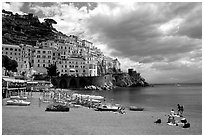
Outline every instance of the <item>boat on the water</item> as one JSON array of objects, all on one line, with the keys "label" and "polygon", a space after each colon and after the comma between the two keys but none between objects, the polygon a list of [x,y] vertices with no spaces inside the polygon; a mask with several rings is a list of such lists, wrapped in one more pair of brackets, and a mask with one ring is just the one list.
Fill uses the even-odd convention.
[{"label": "boat on the water", "polygon": [[13,100],[8,100],[7,103],[7,105],[13,105],[22,106],[26,106],[30,105],[30,102],[22,100],[12,99]]},{"label": "boat on the water", "polygon": [[58,103],[55,103],[48,105],[45,111],[49,111],[60,112],[69,112],[70,109],[69,106],[62,104]]},{"label": "boat on the water", "polygon": [[130,106],[129,110],[134,111],[143,111],[145,109],[142,107]]}]

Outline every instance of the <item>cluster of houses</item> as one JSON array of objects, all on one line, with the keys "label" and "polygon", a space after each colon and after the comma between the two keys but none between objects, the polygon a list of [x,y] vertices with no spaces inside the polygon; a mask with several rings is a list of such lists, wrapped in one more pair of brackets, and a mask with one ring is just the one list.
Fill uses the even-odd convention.
[{"label": "cluster of houses", "polygon": [[[37,41],[35,46],[31,45],[20,44],[18,45],[2,44],[2,55],[5,55],[9,57],[13,60],[16,60],[18,64],[17,73],[16,71],[15,75],[22,75],[23,72],[28,77],[34,74],[47,74],[47,70],[46,67],[48,67],[52,64],[56,64],[58,72],[60,72],[60,76],[64,75],[73,76],[100,76],[109,72],[109,70],[114,68],[114,70],[120,70],[120,63],[117,59],[113,59],[104,55],[101,50],[94,46],[92,42],[85,40],[83,40],[74,35],[66,36],[59,35],[57,40],[50,40],[39,42]],[[4,67],[2,70],[4,71]]]}]

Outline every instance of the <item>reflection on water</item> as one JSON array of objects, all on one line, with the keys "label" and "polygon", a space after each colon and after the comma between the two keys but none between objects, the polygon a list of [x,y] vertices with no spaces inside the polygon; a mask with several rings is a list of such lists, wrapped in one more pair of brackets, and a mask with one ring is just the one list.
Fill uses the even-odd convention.
[{"label": "reflection on water", "polygon": [[110,91],[79,91],[80,93],[87,94],[91,94],[100,95],[106,97],[109,102],[112,98],[114,103],[118,103],[126,106],[127,107],[131,105],[139,106],[140,107],[144,107],[149,110],[152,111],[168,111],[172,108],[176,108],[177,104],[180,104],[185,106],[185,110],[197,113],[202,113],[202,86],[200,85],[183,85],[180,87],[178,87],[174,85],[157,85],[153,87],[147,87],[139,88],[141,87],[133,88],[117,88]]}]

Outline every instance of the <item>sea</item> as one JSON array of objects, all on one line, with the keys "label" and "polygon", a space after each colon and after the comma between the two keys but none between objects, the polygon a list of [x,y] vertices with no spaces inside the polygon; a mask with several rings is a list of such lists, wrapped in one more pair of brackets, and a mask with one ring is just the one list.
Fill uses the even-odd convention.
[{"label": "sea", "polygon": [[170,112],[173,108],[176,112],[177,110],[177,104],[183,105],[184,107],[184,113],[187,113],[192,114],[196,117],[198,117],[202,118],[202,84],[196,84],[180,84],[179,85],[175,84],[156,84],[152,87],[135,87],[121,88],[117,88],[110,90],[101,91],[97,90],[87,90],[77,91],[80,93],[84,94],[88,94],[99,95],[105,97],[107,102],[115,104],[120,104],[126,107],[127,108],[130,106],[143,107],[145,111],[153,111],[166,112]]}]

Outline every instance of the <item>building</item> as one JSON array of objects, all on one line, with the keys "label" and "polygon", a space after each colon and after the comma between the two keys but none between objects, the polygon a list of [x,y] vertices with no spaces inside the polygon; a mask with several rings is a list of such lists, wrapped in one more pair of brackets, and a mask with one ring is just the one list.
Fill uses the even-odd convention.
[{"label": "building", "polygon": [[12,45],[6,44],[2,44],[2,55],[6,55],[7,56],[11,59],[17,61],[18,65],[17,70],[17,74],[21,74],[23,72],[22,70],[24,61],[22,52],[22,48],[18,45]]},{"label": "building", "polygon": [[69,76],[88,76],[89,73],[88,68],[89,67],[86,63],[86,62],[83,58],[75,57],[71,57],[67,59],[62,59],[58,65],[57,66],[58,70],[60,73],[60,75],[65,75],[65,74]]},{"label": "building", "polygon": [[113,60],[113,69],[114,67],[116,71],[121,71],[121,65],[117,58]]},{"label": "building", "polygon": [[49,67],[49,65],[54,63],[52,59],[53,59],[53,48],[47,47],[43,48],[39,48],[35,49],[35,51],[34,64],[33,69],[37,71],[37,72],[44,73],[45,73],[46,75],[47,71],[46,67]]},{"label": "building", "polygon": [[86,48],[93,48],[93,43],[86,40],[82,40],[82,46]]},{"label": "building", "polygon": [[36,71],[37,73],[41,73],[46,74],[47,72],[46,66],[47,67],[52,64],[56,64],[57,68],[61,75],[76,76],[98,76],[106,73],[110,70],[114,68],[118,70],[120,69],[120,64],[117,59],[113,60],[112,58],[104,56],[100,49],[94,46],[92,42],[85,40],[83,40],[78,37],[74,35],[67,36],[65,35],[59,35],[58,38],[60,40],[51,40],[40,42],[36,41],[36,46],[24,45],[25,44],[17,45],[7,45],[3,46],[3,55],[9,55],[10,59],[15,59],[19,64],[19,69],[18,67],[19,74],[23,72],[29,72],[32,70]]}]

